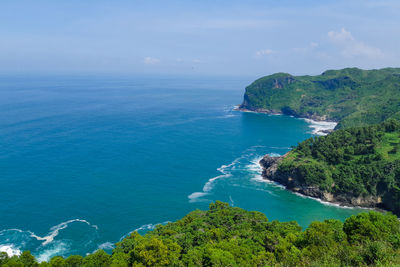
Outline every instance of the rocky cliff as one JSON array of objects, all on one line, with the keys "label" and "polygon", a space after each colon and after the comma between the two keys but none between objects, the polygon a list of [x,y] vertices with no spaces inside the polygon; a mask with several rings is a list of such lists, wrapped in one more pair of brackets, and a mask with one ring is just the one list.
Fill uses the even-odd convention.
[{"label": "rocky cliff", "polygon": [[285,156],[277,157],[273,157],[266,155],[259,161],[263,169],[262,174],[263,178],[269,180],[274,181],[285,186],[289,190],[307,196],[320,199],[320,200],[345,206],[354,206],[374,208],[381,207],[382,201],[381,197],[370,196],[364,197],[359,196],[357,197],[349,193],[345,194],[334,194],[325,190],[321,190],[319,186],[307,185],[300,183],[296,173],[287,173],[280,171],[278,167],[280,163]]}]

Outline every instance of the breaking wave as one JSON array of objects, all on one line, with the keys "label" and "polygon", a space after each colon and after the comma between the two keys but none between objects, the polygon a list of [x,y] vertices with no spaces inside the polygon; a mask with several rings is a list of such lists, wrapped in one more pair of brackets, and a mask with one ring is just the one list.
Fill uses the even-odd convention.
[{"label": "breaking wave", "polygon": [[311,133],[317,135],[326,135],[332,130],[336,127],[337,123],[336,122],[320,121],[316,121],[309,119],[304,119],[308,124],[309,122],[309,127],[313,129]]},{"label": "breaking wave", "polygon": [[[64,255],[70,251],[71,251],[71,240],[60,238],[56,239],[59,235],[61,231],[69,227],[73,223],[82,223],[90,227],[97,234],[98,227],[83,219],[73,219],[61,223],[50,228],[47,235],[41,236],[29,230],[15,229],[5,229],[0,231],[0,252],[6,252],[9,256],[20,255],[23,250],[30,250],[34,256],[36,256],[39,262],[47,260],[56,255]],[[92,242],[93,235],[88,235],[86,233],[81,235],[81,238],[89,238]],[[77,242],[76,246],[82,246],[82,242]],[[86,232],[86,229],[79,229]]]},{"label": "breaking wave", "polygon": [[160,225],[164,225],[170,223],[170,221],[166,221],[164,222],[153,224],[147,224],[143,225],[138,228],[137,228],[122,236],[119,240],[120,241],[121,241],[132,233],[134,232],[138,232],[139,234],[143,234],[148,231],[152,230],[156,228],[156,226]]},{"label": "breaking wave", "polygon": [[[209,202],[210,200],[206,198],[208,196],[212,194],[212,192],[219,181],[226,180],[231,180],[234,182],[242,183],[245,178],[248,180],[262,181],[263,180],[261,176],[262,170],[259,162],[265,154],[265,150],[273,149],[276,150],[277,148],[266,147],[262,146],[253,146],[243,152],[241,156],[235,159],[229,164],[222,165],[216,170],[221,174],[216,176],[209,179],[204,185],[202,191],[196,192],[191,193],[188,197],[190,203],[199,202]],[[274,153],[270,153],[271,156],[279,156],[282,154]],[[286,147],[284,148],[279,148],[278,152],[284,150],[286,153],[287,149]],[[233,202],[230,195],[228,198],[229,202]]]}]

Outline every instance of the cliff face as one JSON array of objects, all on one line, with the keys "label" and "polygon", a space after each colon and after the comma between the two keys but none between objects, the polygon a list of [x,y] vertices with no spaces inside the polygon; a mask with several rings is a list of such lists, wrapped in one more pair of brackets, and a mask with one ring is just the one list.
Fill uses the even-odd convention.
[{"label": "cliff face", "polygon": [[269,180],[274,181],[285,186],[289,190],[307,196],[320,199],[324,201],[341,205],[346,206],[353,206],[366,207],[373,208],[380,207],[382,203],[381,197],[369,196],[367,197],[355,196],[350,193],[344,194],[333,194],[325,190],[321,190],[318,186],[308,185],[301,184],[295,173],[287,173],[279,171],[278,166],[284,157],[285,156],[277,157],[273,157],[266,155],[259,161],[263,169],[262,174],[263,178]]},{"label": "cliff face", "polygon": [[381,122],[389,118],[400,118],[400,114],[397,114],[400,96],[400,69],[389,68],[376,70],[363,70],[355,68],[347,68],[347,69],[327,71],[320,75],[312,76],[295,76],[285,73],[278,73],[263,77],[255,81],[247,87],[240,109],[274,114],[278,113],[321,121],[330,121],[339,122],[336,128],[367,125]]}]

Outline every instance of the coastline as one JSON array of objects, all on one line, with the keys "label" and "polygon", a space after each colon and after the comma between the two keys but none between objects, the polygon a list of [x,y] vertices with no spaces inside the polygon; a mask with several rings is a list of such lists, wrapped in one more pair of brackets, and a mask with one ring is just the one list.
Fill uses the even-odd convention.
[{"label": "coastline", "polygon": [[[262,169],[262,179],[276,184],[297,195],[315,200],[323,204],[336,206],[344,208],[353,208],[368,209],[380,211],[387,211],[379,207],[381,201],[380,197],[369,197],[365,198],[359,197],[354,197],[349,194],[335,195],[328,192],[325,192],[316,187],[310,186],[305,186],[293,183],[294,179],[290,177],[285,177],[286,179],[282,177],[277,177],[276,173],[278,164],[281,159],[286,156],[286,154],[280,157],[272,157],[267,154],[259,162]],[[335,130],[337,123],[336,121],[330,121],[326,119],[326,116],[320,116],[312,115],[305,117],[296,115],[296,114],[291,115],[271,110],[263,109],[258,109],[252,110],[240,107],[242,105],[236,105],[234,110],[243,112],[264,114],[273,115],[285,115],[304,120],[308,123],[310,128],[313,128],[312,134],[323,136],[327,135]],[[272,162],[270,161],[265,165],[266,159],[276,159]],[[268,164],[272,164],[269,167]]]},{"label": "coastline", "polygon": [[336,125],[337,127],[338,122],[332,120],[328,120],[326,115],[320,116],[314,114],[305,116],[301,116],[297,114],[287,114],[280,111],[276,111],[267,109],[260,108],[254,110],[241,107],[241,105],[236,105],[233,110],[238,111],[249,113],[253,113],[273,115],[283,115],[295,117],[295,118],[304,120],[309,123],[309,127],[313,129],[311,133],[317,135],[323,135],[321,136],[327,135],[335,130]]},{"label": "coastline", "polygon": [[[384,211],[375,204],[380,204],[380,200],[364,201],[359,198],[352,198],[344,195],[338,197],[326,192],[324,192],[314,187],[306,186],[308,187],[296,186],[298,187],[291,186],[280,179],[274,179],[278,163],[285,155],[278,157],[272,157],[267,154],[258,162],[262,169],[262,179],[274,183],[299,196],[309,198],[317,201],[323,204],[336,206],[344,208],[356,208]],[[335,121],[328,121],[325,116],[312,116],[304,117],[293,115],[283,114],[285,113],[264,109],[260,109],[252,110],[240,107],[242,105],[236,105],[233,110],[244,112],[274,115],[286,115],[305,120],[309,124],[309,128],[313,128],[312,134],[324,136],[334,131],[337,124]],[[266,167],[264,163],[266,158],[273,158],[278,159],[272,163],[273,166],[268,166]],[[288,177],[288,182],[292,181],[292,178]],[[343,199],[343,202],[337,199]],[[349,201],[350,198],[354,201]]]},{"label": "coastline", "polygon": [[355,208],[375,210],[382,212],[387,210],[380,207],[381,201],[381,197],[373,197],[373,196],[364,198],[360,197],[355,197],[348,194],[334,195],[326,191],[321,190],[315,186],[305,186],[300,184],[294,179],[288,175],[279,173],[277,169],[279,163],[287,154],[279,157],[272,157],[266,154],[259,162],[262,169],[262,179],[275,183],[289,191],[297,195],[315,200],[323,204],[336,206],[344,208]]}]

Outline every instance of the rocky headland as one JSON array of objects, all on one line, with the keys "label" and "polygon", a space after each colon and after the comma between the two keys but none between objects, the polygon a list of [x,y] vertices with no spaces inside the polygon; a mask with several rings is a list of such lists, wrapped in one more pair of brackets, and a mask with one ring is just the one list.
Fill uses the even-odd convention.
[{"label": "rocky headland", "polygon": [[279,164],[286,155],[278,157],[273,157],[269,155],[265,155],[259,162],[263,169],[262,173],[262,177],[267,180],[273,181],[286,187],[290,191],[310,197],[319,199],[323,201],[344,206],[356,207],[375,208],[381,207],[382,201],[381,197],[369,196],[367,197],[355,196],[350,193],[342,194],[334,194],[320,189],[319,186],[305,185],[300,183],[296,173],[289,173],[281,172],[278,167]]}]

